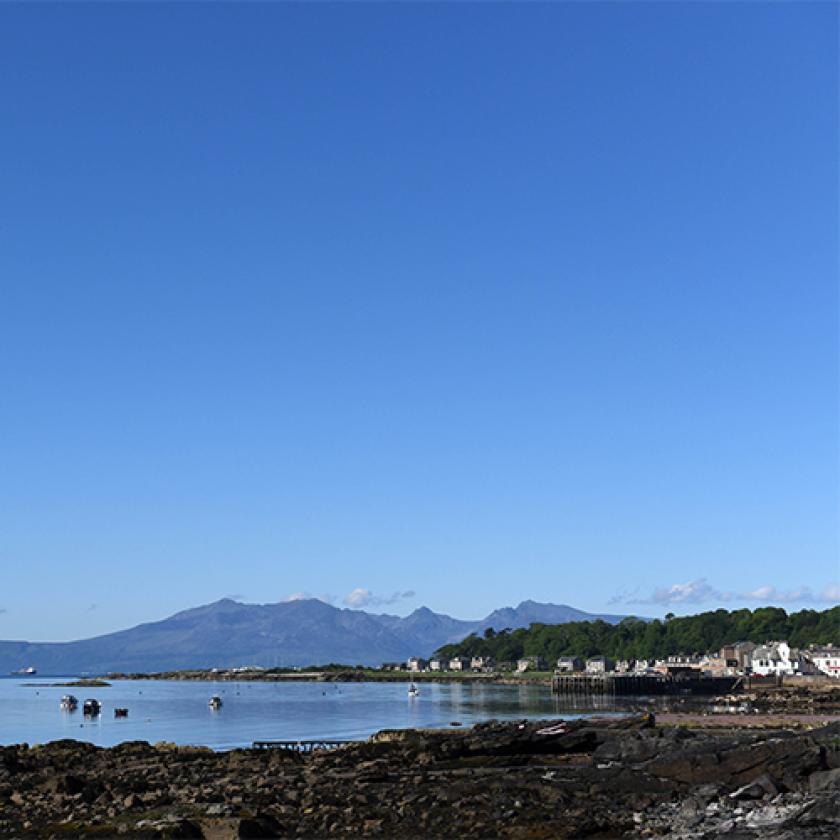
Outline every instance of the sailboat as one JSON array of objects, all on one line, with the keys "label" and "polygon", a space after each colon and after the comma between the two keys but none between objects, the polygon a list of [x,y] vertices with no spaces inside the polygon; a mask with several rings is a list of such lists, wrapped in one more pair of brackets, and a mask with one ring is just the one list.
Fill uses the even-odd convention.
[{"label": "sailboat", "polygon": [[408,694],[409,698],[415,698],[419,694],[419,690],[417,686],[412,682],[408,690]]}]

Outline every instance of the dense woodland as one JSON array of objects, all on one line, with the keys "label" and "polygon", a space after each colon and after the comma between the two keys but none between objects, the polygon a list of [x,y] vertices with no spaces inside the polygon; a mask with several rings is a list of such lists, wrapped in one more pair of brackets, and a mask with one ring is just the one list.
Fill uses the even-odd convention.
[{"label": "dense woodland", "polygon": [[784,609],[772,607],[731,611],[723,609],[685,617],[666,616],[664,620],[645,621],[634,617],[626,618],[615,626],[602,621],[569,623],[553,625],[533,624],[527,629],[487,629],[482,636],[471,635],[459,643],[443,646],[437,653],[442,657],[486,655],[494,657],[497,661],[515,660],[523,656],[541,656],[552,662],[562,655],[578,655],[584,657],[602,654],[617,659],[652,659],[680,653],[705,653],[719,650],[723,645],[740,641],[764,642],[770,640],[787,640],[793,647],[806,647],[811,644],[840,644],[840,605],[823,611],[803,610],[789,615]]}]

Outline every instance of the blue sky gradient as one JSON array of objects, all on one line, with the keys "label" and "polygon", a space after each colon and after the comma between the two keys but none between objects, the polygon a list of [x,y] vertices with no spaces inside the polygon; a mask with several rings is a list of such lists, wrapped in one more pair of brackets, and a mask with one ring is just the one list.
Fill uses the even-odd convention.
[{"label": "blue sky gradient", "polygon": [[404,613],[421,604],[468,619],[526,598],[649,615],[763,603],[822,607],[838,600],[838,7],[832,3],[364,4],[3,4],[0,17],[0,638],[67,639],[117,629],[228,595],[265,603],[303,592],[362,606]]}]

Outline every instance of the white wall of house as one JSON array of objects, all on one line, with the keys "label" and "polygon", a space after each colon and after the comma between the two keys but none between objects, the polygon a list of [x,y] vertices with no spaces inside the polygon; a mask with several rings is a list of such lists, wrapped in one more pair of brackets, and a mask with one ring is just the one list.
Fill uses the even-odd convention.
[{"label": "white wall of house", "polygon": [[753,651],[752,664],[752,673],[761,676],[779,676],[792,675],[803,672],[802,664],[798,653],[793,653],[787,642],[779,642],[778,644],[762,646]]},{"label": "white wall of house", "polygon": [[811,659],[818,670],[823,673],[840,679],[840,649],[830,651],[816,652],[811,655]]}]

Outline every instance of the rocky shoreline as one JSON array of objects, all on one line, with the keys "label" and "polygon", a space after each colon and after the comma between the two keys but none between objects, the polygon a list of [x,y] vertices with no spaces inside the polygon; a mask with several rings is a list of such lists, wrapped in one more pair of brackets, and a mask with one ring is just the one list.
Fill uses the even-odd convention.
[{"label": "rocky shoreline", "polygon": [[276,672],[180,671],[149,673],[135,673],[111,672],[104,677],[109,680],[160,680],[214,682],[311,682],[438,683],[466,682],[519,685],[525,683],[551,685],[551,675],[546,673],[524,673],[520,674],[489,672],[444,672],[436,673],[382,672],[362,671],[349,669],[337,671]]},{"label": "rocky shoreline", "polygon": [[343,836],[512,838],[641,837],[709,838],[722,836],[787,840],[836,837],[840,828],[840,722],[805,730],[727,731],[656,726],[651,716],[620,719],[583,720],[556,727],[557,721],[487,722],[466,730],[382,732],[365,742],[303,755],[283,750],[237,750],[215,753],[209,749],[133,742],[106,749],[70,740],[30,748],[23,745],[0,747],[0,837],[234,838]]}]

